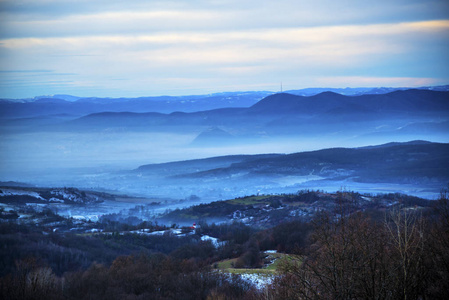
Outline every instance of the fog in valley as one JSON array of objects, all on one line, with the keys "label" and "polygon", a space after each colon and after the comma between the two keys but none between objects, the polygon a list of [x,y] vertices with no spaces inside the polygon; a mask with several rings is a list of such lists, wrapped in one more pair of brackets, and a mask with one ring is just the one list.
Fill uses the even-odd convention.
[{"label": "fog in valley", "polygon": [[[257,194],[294,193],[303,189],[317,189],[331,191],[343,189],[367,193],[404,193],[434,199],[445,184],[448,172],[429,175],[409,174],[409,178],[358,175],[360,161],[354,161],[341,166],[324,157],[312,166],[298,168],[296,159],[291,157],[290,167],[284,166],[268,171],[260,171],[267,166],[248,166],[230,170],[225,169],[258,158],[250,156],[242,158],[235,155],[288,154],[332,148],[353,148],[385,144],[392,142],[406,142],[420,140],[442,143],[448,143],[447,92],[425,92],[416,90],[375,96],[344,96],[334,93],[323,93],[307,97],[288,94],[275,94],[247,107],[227,108],[230,104],[223,100],[221,108],[195,112],[171,112],[165,113],[141,111],[124,112],[71,115],[74,106],[61,109],[54,114],[44,115],[45,109],[34,115],[23,108],[34,103],[23,104],[15,111],[17,115],[3,115],[0,146],[2,159],[0,181],[6,182],[13,181],[41,187],[74,187],[82,189],[97,190],[138,197],[170,199],[174,201],[194,199],[205,202]],[[434,102],[423,111],[421,106],[425,96]],[[197,160],[224,156],[219,163],[209,160]],[[380,159],[394,164],[395,160],[386,156]],[[59,106],[63,100],[47,100]],[[277,161],[264,162],[260,164],[277,165]],[[370,169],[374,166],[367,164],[360,168]],[[3,102],[5,106],[14,104]]]}]

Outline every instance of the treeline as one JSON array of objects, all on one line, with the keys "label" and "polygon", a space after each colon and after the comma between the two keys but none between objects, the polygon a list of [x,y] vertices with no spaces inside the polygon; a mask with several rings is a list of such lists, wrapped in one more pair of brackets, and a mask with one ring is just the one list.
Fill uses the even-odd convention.
[{"label": "treeline", "polygon": [[[213,263],[223,258],[241,256],[247,249],[246,244],[254,231],[247,226],[239,223],[227,225],[229,242],[226,247],[217,248],[209,241],[201,241],[199,234],[193,234],[182,236],[174,236],[168,231],[164,235],[112,234],[86,235],[64,234],[45,234],[28,226],[9,224],[0,226],[0,235],[3,248],[0,253],[1,260],[0,299],[216,299],[222,297],[226,299],[257,299],[258,292],[249,283],[242,280],[237,276],[232,276],[214,271],[212,267]],[[245,231],[245,235],[240,235],[240,229]],[[255,257],[259,258],[258,248]]]},{"label": "treeline", "polygon": [[[19,225],[9,222],[0,224],[0,299],[293,299],[444,299],[449,293],[449,206],[447,194],[443,194],[440,200],[433,202],[433,206],[423,208],[405,207],[382,211],[375,214],[370,210],[355,212],[350,202],[341,201],[335,211],[321,213],[311,221],[295,221],[282,223],[270,229],[260,230],[238,222],[227,224],[214,224],[200,223],[196,231],[182,236],[176,236],[168,231],[162,235],[144,235],[114,232],[105,234],[44,233],[39,226]],[[260,268],[263,264],[263,250],[274,250],[295,255],[297,259],[284,261],[275,281],[263,291],[257,290],[250,284],[239,277],[219,272],[215,267],[220,260],[234,258],[234,268]],[[212,242],[200,240],[205,234],[221,240],[221,246],[216,248]],[[136,227],[168,228],[149,222]],[[109,226],[114,227],[116,221],[109,221]],[[303,197],[314,197],[311,193]]]},{"label": "treeline", "polygon": [[323,214],[313,221],[313,229],[308,246],[302,254],[302,263],[292,262],[283,264],[281,275],[269,288],[270,299],[446,299],[449,294],[449,205],[446,195],[434,205],[436,216],[409,209],[388,212],[382,222],[374,221],[364,213],[346,214],[343,206],[337,218],[329,213]]},{"label": "treeline", "polygon": [[238,277],[211,271],[209,267],[204,267],[192,260],[175,258],[162,254],[152,254],[154,255],[124,256],[117,257],[109,267],[94,262],[87,270],[65,273],[62,278],[56,276],[49,267],[40,265],[33,260],[23,261],[18,264],[16,272],[1,279],[0,284],[1,296],[5,299],[159,299],[258,299],[258,292],[248,283]]},{"label": "treeline", "polygon": [[45,232],[43,227],[26,225],[20,225],[9,222],[0,224],[0,277],[17,270],[17,262],[29,258],[34,258],[42,262],[53,270],[58,276],[66,272],[81,269],[85,269],[95,262],[108,265],[116,258],[121,255],[163,253],[170,253],[187,244],[197,244],[201,242],[200,237],[196,235],[191,235],[180,237],[169,234],[159,235],[142,235],[130,233],[122,234],[115,232],[104,234],[77,234],[71,233]]},{"label": "treeline", "polygon": [[[125,298],[178,299],[215,299],[221,297],[225,299],[258,299],[259,293],[248,282],[242,281],[239,277],[220,273],[214,270],[214,264],[222,259],[237,258],[236,267],[260,267],[263,263],[260,250],[271,249],[276,242],[284,247],[293,239],[283,226],[288,227],[291,234],[300,229],[289,224],[265,231],[258,231],[244,224],[236,222],[231,224],[202,224],[195,233],[184,236],[175,236],[168,232],[162,235],[121,234],[117,232],[109,234],[100,234],[44,233],[41,227],[4,223],[0,224],[0,236],[2,247],[0,251],[0,299],[82,299],[121,299]],[[205,234],[217,237],[223,242],[221,247],[216,248],[210,241],[202,241],[200,236]],[[278,231],[285,234],[275,239]],[[146,225],[160,226],[150,223]]]}]

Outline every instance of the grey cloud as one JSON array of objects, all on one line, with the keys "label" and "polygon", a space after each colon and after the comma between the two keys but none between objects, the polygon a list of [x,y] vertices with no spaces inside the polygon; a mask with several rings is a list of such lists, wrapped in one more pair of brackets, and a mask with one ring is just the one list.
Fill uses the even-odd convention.
[{"label": "grey cloud", "polygon": [[[202,1],[78,1],[34,1],[0,1],[0,34],[5,40],[1,41],[0,56],[5,70],[0,76],[25,78],[37,74],[50,80],[62,76],[78,76],[76,82],[57,90],[53,85],[42,85],[43,93],[68,93],[72,87],[76,94],[88,93],[122,96],[131,92],[142,94],[182,94],[194,90],[203,91],[205,86],[215,91],[241,89],[257,85],[264,89],[273,82],[282,81],[287,84],[317,85],[313,78],[346,76],[411,77],[434,73],[445,65],[434,61],[442,58],[440,43],[448,41],[440,31],[433,34],[411,31],[395,33],[390,28],[398,22],[443,19],[448,17],[446,1],[382,0],[371,2],[351,0],[333,1],[295,1],[291,0],[269,1],[236,1],[232,0]],[[35,93],[35,89],[16,89],[17,93]],[[375,30],[369,26],[353,25],[382,24]],[[447,77],[447,68],[439,73]],[[425,63],[422,57],[429,57]]]},{"label": "grey cloud", "polygon": [[[262,29],[293,27],[322,26],[357,24],[373,24],[447,18],[449,11],[447,1],[437,0],[425,1],[393,1],[381,0],[368,3],[354,0],[336,1],[295,1],[291,0],[271,1],[109,1],[76,1],[72,0],[60,1],[8,1],[2,5],[1,37],[5,38],[24,37],[52,37],[97,35],[138,34],[172,31],[182,32],[192,30],[199,31],[207,29],[216,31]],[[181,12],[182,16],[166,16],[147,18],[126,18],[111,20],[97,19],[103,13],[132,12],[169,12]]]},{"label": "grey cloud", "polygon": [[0,73],[50,73],[54,71],[50,70],[43,70],[37,69],[39,70],[0,70]]}]

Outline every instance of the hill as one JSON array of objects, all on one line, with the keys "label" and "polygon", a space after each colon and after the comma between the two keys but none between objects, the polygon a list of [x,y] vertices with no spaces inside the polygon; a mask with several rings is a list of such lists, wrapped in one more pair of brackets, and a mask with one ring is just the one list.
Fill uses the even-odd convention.
[{"label": "hill", "polygon": [[202,132],[193,140],[192,145],[195,145],[200,146],[205,144],[207,145],[212,143],[217,145],[224,144],[232,143],[233,137],[231,134],[219,128],[215,127],[216,128],[211,128],[206,130]]},{"label": "hill", "polygon": [[[376,182],[384,180],[405,181],[424,178],[440,180],[449,180],[449,144],[433,143],[422,141],[415,141],[404,143],[392,143],[376,146],[357,148],[335,148],[296,153],[286,155],[282,154],[246,156],[226,156],[207,159],[163,164],[165,168],[172,170],[167,173],[178,178],[228,178],[243,172],[249,176],[265,176],[272,175],[297,176],[317,175],[329,179],[351,178],[357,181],[372,181]],[[137,172],[144,172],[159,171],[158,165],[147,165],[138,168]],[[188,171],[193,169],[197,169],[196,173]]]},{"label": "hill", "polygon": [[134,181],[153,182],[159,193],[172,191],[176,189],[203,197],[231,197],[246,194],[291,192],[306,188],[321,188],[337,190],[343,186],[359,191],[397,191],[423,195],[427,193],[435,195],[449,182],[449,144],[420,141],[413,141],[405,143],[394,143],[358,148],[332,148],[320,150],[287,154],[254,155],[238,156],[225,156],[199,160],[184,161],[162,164],[144,165],[133,171],[127,173],[127,180]]},{"label": "hill", "polygon": [[229,223],[241,222],[251,226],[264,229],[273,227],[283,223],[295,221],[310,221],[321,212],[333,213],[342,205],[346,205],[349,212],[353,213],[367,210],[380,211],[397,207],[413,207],[426,208],[432,206],[432,201],[403,194],[383,194],[371,195],[348,191],[342,191],[331,193],[322,191],[302,190],[294,194],[262,195],[247,196],[234,199],[213,202],[205,204],[195,205],[185,208],[167,211],[156,219],[167,224],[176,223],[184,223],[188,224],[199,220],[204,223],[220,222]]}]

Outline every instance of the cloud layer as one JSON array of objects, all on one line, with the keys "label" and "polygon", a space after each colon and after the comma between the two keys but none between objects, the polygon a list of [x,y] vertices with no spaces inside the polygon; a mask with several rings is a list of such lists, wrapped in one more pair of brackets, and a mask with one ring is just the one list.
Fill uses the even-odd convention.
[{"label": "cloud layer", "polygon": [[234,90],[277,90],[282,80],[284,87],[294,89],[315,86],[409,86],[447,84],[449,80],[449,55],[449,5],[444,1],[378,1],[366,5],[357,1],[309,1],[96,1],[4,1],[0,2],[0,97],[13,98],[62,93],[84,96],[128,96],[193,94]]}]

